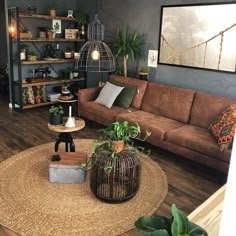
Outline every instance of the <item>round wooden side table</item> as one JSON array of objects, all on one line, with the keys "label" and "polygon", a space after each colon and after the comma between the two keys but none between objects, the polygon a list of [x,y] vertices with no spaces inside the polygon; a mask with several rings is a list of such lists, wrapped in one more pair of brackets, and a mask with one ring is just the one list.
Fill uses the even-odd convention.
[{"label": "round wooden side table", "polygon": [[55,132],[59,133],[59,135],[54,147],[55,152],[57,152],[60,143],[63,142],[65,143],[65,150],[67,153],[70,149],[70,152],[75,152],[75,145],[73,141],[73,139],[71,135],[72,132],[78,131],[85,127],[85,122],[83,119],[79,118],[78,117],[75,121],[75,127],[71,128],[68,128],[63,125],[65,124],[57,125],[53,125],[48,123],[48,129]]},{"label": "round wooden side table", "polygon": [[76,104],[78,100],[76,99],[67,99],[69,100],[65,99],[62,99],[62,97],[60,97],[56,100],[59,102],[63,104],[66,104],[70,106],[71,104],[72,108],[72,113],[73,115],[73,110],[74,110],[74,114],[75,114],[77,110],[76,107],[73,109],[73,108]]}]

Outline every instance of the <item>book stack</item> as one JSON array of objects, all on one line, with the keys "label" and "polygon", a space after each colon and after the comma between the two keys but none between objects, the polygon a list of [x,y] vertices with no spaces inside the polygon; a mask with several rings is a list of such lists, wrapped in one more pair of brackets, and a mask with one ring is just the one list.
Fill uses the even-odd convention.
[{"label": "book stack", "polygon": [[54,93],[52,92],[47,94],[47,99],[50,101],[57,101],[58,99],[61,95],[61,93]]}]

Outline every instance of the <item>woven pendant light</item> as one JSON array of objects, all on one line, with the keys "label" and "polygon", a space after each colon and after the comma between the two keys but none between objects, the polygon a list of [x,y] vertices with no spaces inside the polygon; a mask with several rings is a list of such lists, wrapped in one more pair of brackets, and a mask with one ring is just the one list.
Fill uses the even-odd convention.
[{"label": "woven pendant light", "polygon": [[95,14],[95,20],[91,23],[88,26],[88,31],[87,33],[88,41],[81,47],[80,52],[80,57],[78,65],[78,67],[81,71],[98,72],[110,72],[115,70],[115,60],[113,55],[109,47],[103,42],[104,38],[104,25],[100,23],[100,21],[97,14]]}]

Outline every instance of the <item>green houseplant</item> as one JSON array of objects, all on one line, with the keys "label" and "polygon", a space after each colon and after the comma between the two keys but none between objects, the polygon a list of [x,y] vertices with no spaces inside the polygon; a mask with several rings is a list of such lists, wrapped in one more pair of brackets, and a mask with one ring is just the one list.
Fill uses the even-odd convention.
[{"label": "green houseplant", "polygon": [[51,0],[50,7],[50,16],[52,17],[56,17],[56,11],[55,4],[53,0]]},{"label": "green houseplant", "polygon": [[91,190],[97,198],[110,203],[119,203],[131,199],[137,192],[139,188],[141,168],[140,161],[140,149],[133,146],[133,138],[143,140],[151,134],[148,131],[143,139],[140,138],[141,132],[140,126],[136,122],[134,125],[130,125],[127,120],[122,122],[115,122],[103,129],[98,130],[103,134],[93,143],[92,154],[92,165],[90,179],[90,184]]},{"label": "green houseplant", "polygon": [[135,222],[135,226],[138,230],[139,231],[145,234],[152,236],[208,236],[207,232],[204,229],[197,225],[189,221],[186,215],[173,204],[172,207],[172,215],[171,219],[169,219],[163,216],[155,215],[151,217],[147,217],[145,216],[141,217]]},{"label": "green houseplant", "polygon": [[116,157],[116,153],[118,153],[123,150],[125,144],[126,145],[133,146],[133,140],[131,139],[135,139],[144,140],[152,134],[146,130],[145,138],[140,139],[141,131],[140,127],[137,122],[133,125],[129,125],[128,121],[125,121],[121,122],[115,122],[113,123],[109,126],[105,128],[98,130],[103,134],[97,138],[99,139],[94,141],[93,146],[92,153],[95,153],[97,147],[100,142],[102,143],[102,147],[105,149],[112,151],[111,157],[114,158]]},{"label": "green houseplant", "polygon": [[148,68],[146,67],[141,67],[139,70],[139,78],[142,80],[147,80],[147,79],[148,73],[149,75]]},{"label": "green houseplant", "polygon": [[111,44],[110,44],[113,49],[117,59],[117,57],[121,57],[123,61],[123,68],[124,76],[127,77],[127,65],[129,57],[133,60],[137,58],[145,58],[144,49],[145,44],[144,39],[144,35],[139,35],[136,31],[132,32],[131,33],[128,27],[125,29],[119,29],[117,34],[115,38]]},{"label": "green houseplant", "polygon": [[58,125],[63,123],[63,117],[64,111],[62,106],[60,105],[55,105],[51,106],[49,110],[50,116],[50,124],[54,125]]},{"label": "green houseplant", "polygon": [[78,23],[78,26],[80,34],[80,38],[82,38],[82,39],[86,37],[85,33],[86,29],[85,28],[88,23],[89,17],[88,13],[86,11],[82,10],[79,10],[75,11],[75,22]]}]

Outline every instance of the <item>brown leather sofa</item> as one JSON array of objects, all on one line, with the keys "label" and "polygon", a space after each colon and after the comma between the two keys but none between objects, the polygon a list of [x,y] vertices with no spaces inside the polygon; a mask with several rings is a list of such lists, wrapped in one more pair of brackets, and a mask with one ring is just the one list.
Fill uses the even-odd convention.
[{"label": "brown leather sofa", "polygon": [[142,129],[151,131],[152,135],[145,141],[147,142],[187,158],[223,172],[227,172],[230,160],[231,150],[221,152],[215,139],[208,130],[209,125],[216,120],[219,114],[227,107],[231,104],[236,103],[235,99],[217,96],[191,90],[153,83],[132,78],[111,75],[112,79],[124,83],[138,86],[138,91],[133,100],[131,106],[127,109],[113,105],[111,109],[97,103],[93,102],[100,92],[101,88],[95,88],[81,89],[78,94],[78,114],[81,116],[104,125],[108,125],[115,121],[121,121],[126,120],[130,122],[138,122]]}]

